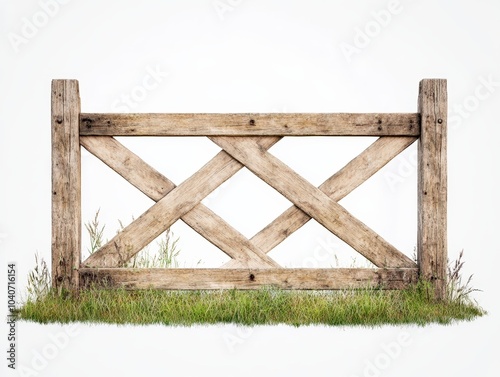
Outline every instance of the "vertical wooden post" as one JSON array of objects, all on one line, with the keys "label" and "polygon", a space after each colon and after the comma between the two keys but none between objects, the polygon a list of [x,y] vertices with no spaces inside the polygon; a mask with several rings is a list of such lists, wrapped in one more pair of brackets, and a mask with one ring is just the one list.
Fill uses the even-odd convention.
[{"label": "vertical wooden post", "polygon": [[79,132],[80,102],[78,80],[52,80],[51,120],[52,126],[52,285],[60,291],[64,289],[75,291],[79,288],[79,270],[81,259],[81,170]]},{"label": "vertical wooden post", "polygon": [[421,278],[430,282],[434,289],[434,297],[440,301],[446,298],[447,241],[447,103],[447,82],[443,79],[425,79],[420,82],[419,92],[418,109],[421,119],[421,133],[418,145],[418,229],[417,248],[418,262]]}]

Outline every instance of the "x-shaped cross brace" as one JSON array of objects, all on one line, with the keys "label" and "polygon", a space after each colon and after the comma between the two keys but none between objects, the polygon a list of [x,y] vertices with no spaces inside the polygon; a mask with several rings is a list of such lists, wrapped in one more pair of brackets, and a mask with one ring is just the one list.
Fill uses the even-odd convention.
[{"label": "x-shaped cross brace", "polygon": [[[209,138],[223,149],[201,169],[177,187],[169,180],[147,164],[113,138],[108,136],[81,136],[80,141],[83,146],[156,202],[153,206],[100,249],[83,262],[83,266],[94,267],[120,267],[180,218],[208,240],[232,258],[224,267],[272,268],[281,267],[266,254],[294,231],[313,218],[354,248],[378,267],[415,267],[415,263],[340,206],[337,202],[372,175],[414,141],[415,137],[381,137],[374,143],[319,187],[315,187],[267,151],[281,137],[235,137],[219,136]],[[255,236],[249,240],[201,203],[204,198],[243,167],[245,166],[295,204]]]}]

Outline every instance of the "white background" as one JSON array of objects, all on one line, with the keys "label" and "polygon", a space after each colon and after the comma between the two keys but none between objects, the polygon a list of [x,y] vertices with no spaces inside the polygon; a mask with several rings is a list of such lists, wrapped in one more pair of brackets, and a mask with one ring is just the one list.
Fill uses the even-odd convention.
[{"label": "white background", "polygon": [[[38,376],[97,375],[117,371],[126,376],[158,373],[169,376],[299,376],[307,374],[322,376],[496,376],[500,367],[496,350],[499,333],[497,266],[500,258],[497,184],[499,180],[498,157],[499,123],[496,114],[500,96],[500,8],[495,1],[259,1],[255,0],[143,1],[28,1],[2,0],[0,11],[0,100],[0,238],[2,282],[8,261],[17,263],[20,292],[24,292],[27,272],[33,267],[35,251],[50,262],[50,82],[56,78],[79,79],[82,112],[416,112],[418,84],[422,78],[447,78],[449,97],[449,259],[454,259],[465,249],[465,277],[474,273],[473,284],[484,292],[473,295],[489,313],[485,318],[449,326],[360,328],[282,327],[241,328],[228,326],[182,328],[85,325],[65,326],[18,323],[17,363]],[[410,256],[416,241],[414,145],[340,203]],[[119,218],[126,223],[152,204],[87,153],[83,153],[83,220],[88,222],[99,207],[108,239],[116,232]],[[249,237],[289,206],[288,202],[244,171],[203,202]],[[284,140],[270,151],[318,185],[371,142],[372,138],[319,140]],[[121,141],[177,183],[181,183],[219,150],[207,140],[127,140]],[[286,266],[335,265],[334,253],[342,264],[352,263],[349,249],[312,222],[270,254]],[[182,265],[216,266],[228,259],[180,223],[172,228],[180,238]],[[145,76],[156,77],[148,90],[140,89]],[[3,356],[1,369],[15,376]],[[127,105],[121,99],[128,94],[135,102]],[[0,341],[2,350],[7,347],[6,334]],[[5,288],[0,301],[6,303]]]}]

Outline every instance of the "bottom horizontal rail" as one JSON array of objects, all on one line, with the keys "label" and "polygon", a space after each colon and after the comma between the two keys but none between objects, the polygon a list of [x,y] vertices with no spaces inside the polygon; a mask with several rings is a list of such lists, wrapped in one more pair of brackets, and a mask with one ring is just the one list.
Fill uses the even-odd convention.
[{"label": "bottom horizontal rail", "polygon": [[297,289],[326,290],[367,288],[402,289],[418,280],[418,268],[382,268],[378,269],[366,268],[307,268],[241,269],[196,268],[148,269],[118,268],[82,268],[79,270],[81,287],[86,288],[94,284],[101,287],[110,288],[141,289],[189,290],[208,289],[257,289],[264,286],[271,286],[283,289]]}]

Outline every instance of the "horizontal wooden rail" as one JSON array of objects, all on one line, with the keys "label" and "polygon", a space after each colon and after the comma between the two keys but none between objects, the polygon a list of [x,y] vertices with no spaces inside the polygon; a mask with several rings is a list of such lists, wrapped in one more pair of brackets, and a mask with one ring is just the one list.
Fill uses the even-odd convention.
[{"label": "horizontal wooden rail", "polygon": [[94,283],[100,286],[111,288],[140,289],[181,289],[186,290],[209,289],[257,289],[264,286],[272,286],[283,289],[307,289],[322,290],[367,288],[402,289],[418,280],[418,268],[391,268],[383,269],[361,268],[317,268],[235,269],[185,268],[159,269],[104,268],[79,268],[81,285],[87,288]]},{"label": "horizontal wooden rail", "polygon": [[420,136],[420,122],[418,113],[275,113],[266,113],[251,114],[247,113],[227,114],[204,113],[186,114],[171,114],[147,113],[134,114],[122,113],[118,114],[108,113],[81,113],[80,118],[80,135],[91,136],[250,136],[402,136]]}]

